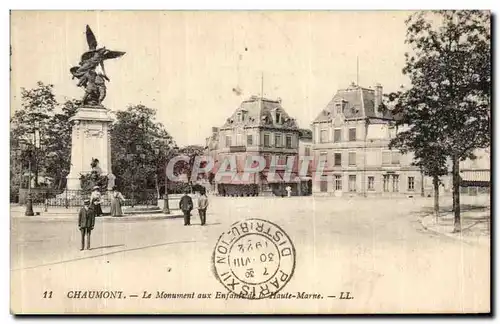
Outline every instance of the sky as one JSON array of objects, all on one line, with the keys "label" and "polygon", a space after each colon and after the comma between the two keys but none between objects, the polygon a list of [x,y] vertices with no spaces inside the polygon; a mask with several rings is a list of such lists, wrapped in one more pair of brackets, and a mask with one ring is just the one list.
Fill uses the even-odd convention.
[{"label": "sky", "polygon": [[[253,95],[260,95],[262,87],[265,98],[274,99],[281,98],[283,107],[298,123],[300,127],[307,128],[337,91],[358,80],[361,87],[372,87],[377,83],[383,84],[384,92],[396,91],[401,85],[408,85],[408,81],[401,71],[404,65],[404,53],[410,49],[404,42],[406,33],[405,20],[411,12],[405,11],[146,11],[13,11],[11,15],[11,111],[20,108],[20,88],[34,88],[37,81],[53,84],[56,96],[61,102],[66,98],[81,98],[84,89],[77,87],[69,72],[70,67],[78,64],[82,53],[88,49],[85,36],[85,25],[91,25],[99,45],[112,50],[125,51],[125,56],[105,62],[106,71],[111,80],[107,85],[107,96],[103,103],[111,111],[124,110],[130,104],[142,104],[157,110],[157,121],[162,122],[179,146],[193,144],[204,145],[212,127],[220,127],[242,101]],[[234,87],[242,90],[241,96],[234,93]]]}]

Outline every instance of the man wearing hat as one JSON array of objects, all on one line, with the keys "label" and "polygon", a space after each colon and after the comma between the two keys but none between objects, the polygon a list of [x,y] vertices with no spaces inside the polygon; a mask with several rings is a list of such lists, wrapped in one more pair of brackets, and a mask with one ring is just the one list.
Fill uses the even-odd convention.
[{"label": "man wearing hat", "polygon": [[78,221],[78,226],[81,232],[81,249],[79,250],[84,250],[85,244],[85,236],[87,243],[86,247],[88,251],[90,248],[90,241],[91,231],[93,230],[95,222],[95,215],[94,211],[90,207],[90,200],[86,199],[84,202],[84,206],[80,209]]},{"label": "man wearing hat", "polygon": [[184,215],[184,226],[186,226],[190,225],[190,218],[191,214],[190,214],[193,208],[193,203],[192,199],[188,194],[189,191],[186,191],[183,197],[182,196],[179,203],[179,207],[182,211]]},{"label": "man wearing hat", "polygon": [[102,215],[101,202],[101,198],[100,187],[98,186],[94,186],[90,198],[90,205],[91,207],[94,211],[96,217],[100,217]]}]

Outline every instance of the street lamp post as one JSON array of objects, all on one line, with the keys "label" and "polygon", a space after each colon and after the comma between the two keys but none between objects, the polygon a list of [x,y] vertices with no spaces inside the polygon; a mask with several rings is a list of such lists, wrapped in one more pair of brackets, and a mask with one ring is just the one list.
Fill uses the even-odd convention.
[{"label": "street lamp post", "polygon": [[34,216],[33,206],[32,204],[31,185],[31,148],[29,148],[28,170],[29,177],[28,180],[28,188],[27,201],[26,205],[25,216]]},{"label": "street lamp post", "polygon": [[131,206],[132,208],[134,207],[135,193],[135,178],[136,170],[134,160],[134,156],[136,156],[132,153],[127,153],[126,157],[129,162],[134,165],[133,171],[131,173],[131,184],[130,186],[132,190]]},{"label": "street lamp post", "polygon": [[[165,172],[165,187],[164,200],[164,204],[163,213],[166,214],[170,214],[169,202],[168,189],[169,178],[167,172]],[[177,145],[172,148],[174,153],[176,153],[178,149]],[[170,160],[171,159],[167,159],[167,165]]]},{"label": "street lamp post", "polygon": [[25,216],[34,216],[33,206],[33,202],[31,189],[31,181],[32,167],[31,162],[33,153],[36,149],[40,147],[40,142],[38,125],[36,124],[33,132],[28,135],[30,135],[28,140],[26,143],[29,156],[28,161],[28,172],[29,176],[28,183],[28,189]]}]

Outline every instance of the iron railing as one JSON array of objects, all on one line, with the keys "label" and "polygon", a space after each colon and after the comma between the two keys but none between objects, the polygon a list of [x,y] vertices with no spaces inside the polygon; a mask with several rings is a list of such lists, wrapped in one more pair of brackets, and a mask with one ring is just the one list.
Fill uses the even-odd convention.
[{"label": "iron railing", "polygon": [[[80,190],[61,190],[41,188],[31,189],[31,194],[32,204],[38,206],[43,205],[49,207],[63,207],[67,208],[74,207],[79,207],[83,205],[85,199],[90,199],[91,192]],[[144,206],[155,206],[158,202],[158,196],[157,191],[148,189],[140,192],[128,192],[122,193],[125,199],[121,206],[135,206],[139,205]],[[107,207],[111,205],[111,195],[104,191],[101,195],[101,207]],[[19,199],[19,203],[24,204],[28,196],[27,190],[21,190],[20,195],[23,199]]]}]

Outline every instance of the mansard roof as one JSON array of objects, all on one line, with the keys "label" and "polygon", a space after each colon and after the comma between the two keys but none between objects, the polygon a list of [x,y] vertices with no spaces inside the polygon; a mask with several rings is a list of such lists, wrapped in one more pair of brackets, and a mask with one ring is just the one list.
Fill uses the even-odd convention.
[{"label": "mansard roof", "polygon": [[[223,128],[238,127],[248,127],[263,126],[275,128],[298,129],[298,126],[295,119],[290,117],[281,105],[281,101],[277,100],[272,100],[255,96],[251,96],[248,100],[243,101],[240,105],[226,121],[222,127]],[[275,117],[277,111],[280,115],[281,120],[277,121]],[[238,118],[239,113],[242,117]]]},{"label": "mansard roof", "polygon": [[351,86],[345,89],[339,89],[332,99],[314,120],[313,122],[319,122],[330,121],[334,119],[336,112],[335,106],[339,103],[343,105],[343,114],[345,119],[370,118],[393,119],[395,118],[389,109],[376,111],[375,104],[375,90],[361,87],[353,84]]}]

